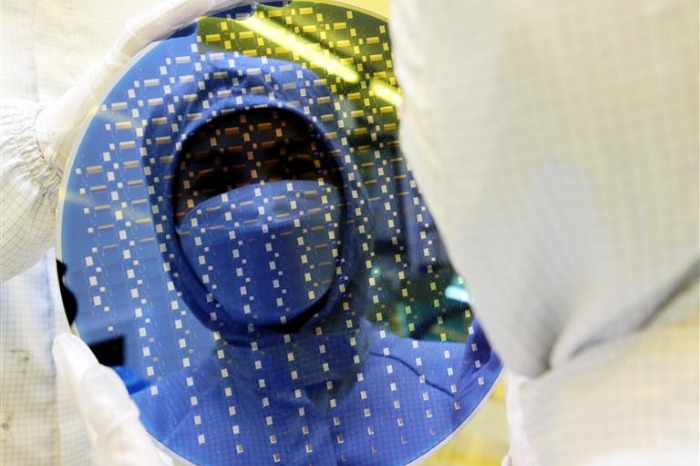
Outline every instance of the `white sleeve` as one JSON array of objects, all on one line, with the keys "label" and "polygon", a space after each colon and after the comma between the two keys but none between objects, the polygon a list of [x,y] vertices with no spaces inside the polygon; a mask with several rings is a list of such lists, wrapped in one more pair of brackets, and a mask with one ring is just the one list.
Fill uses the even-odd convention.
[{"label": "white sleeve", "polygon": [[57,196],[61,178],[61,173],[44,158],[34,132],[34,123],[41,106],[32,102],[20,100],[0,101],[0,281],[5,281],[36,263],[53,243]]},{"label": "white sleeve", "polygon": [[507,368],[529,379],[509,389],[509,417],[512,436],[511,461],[517,466],[534,462],[542,466],[665,465],[699,465],[698,314],[698,229],[700,209],[698,139],[698,1],[689,0],[639,1],[513,0],[497,1],[393,0],[391,21],[394,62],[402,88],[401,147],[410,163],[456,269],[464,276],[485,333]]}]

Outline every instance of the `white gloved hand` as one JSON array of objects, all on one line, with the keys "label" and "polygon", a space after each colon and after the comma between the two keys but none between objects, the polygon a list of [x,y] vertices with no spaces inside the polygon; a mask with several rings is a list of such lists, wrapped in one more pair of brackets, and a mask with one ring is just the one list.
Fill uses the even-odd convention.
[{"label": "white gloved hand", "polygon": [[35,130],[44,156],[58,172],[62,172],[80,130],[87,119],[93,112],[114,80],[120,73],[131,58],[152,42],[165,38],[177,30],[191,23],[198,17],[217,13],[240,6],[250,6],[263,2],[248,0],[172,0],[163,3],[157,7],[138,16],[128,22],[123,33],[116,41],[107,55],[92,65],[79,82],[60,98],[41,111],[37,118]]},{"label": "white gloved hand", "polygon": [[257,4],[272,3],[276,6],[287,4],[289,0],[164,0],[159,6],[136,17],[127,23],[123,32],[103,58],[92,64],[82,78],[57,100],[42,109],[25,102],[2,102],[0,109],[1,144],[0,187],[0,209],[3,215],[0,224],[0,280],[5,281],[34,265],[54,242],[55,209],[64,168],[85,124],[93,114],[112,85],[136,55],[152,42],[166,38],[201,16],[212,15],[239,7],[248,7],[251,12]]},{"label": "white gloved hand", "polygon": [[111,369],[100,364],[86,344],[76,336],[64,332],[55,338],[53,345],[53,354],[57,369],[58,379],[68,390],[70,396],[82,417],[90,438],[92,462],[94,466],[131,466],[136,465],[171,466],[173,461],[158,450],[143,426],[139,421],[139,411],[136,405],[130,398],[126,388],[119,376]]}]

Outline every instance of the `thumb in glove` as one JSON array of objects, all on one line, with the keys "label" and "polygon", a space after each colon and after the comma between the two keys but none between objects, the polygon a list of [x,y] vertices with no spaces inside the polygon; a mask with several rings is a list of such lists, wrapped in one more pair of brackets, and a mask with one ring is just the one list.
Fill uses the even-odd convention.
[{"label": "thumb in glove", "polygon": [[92,451],[93,464],[98,466],[159,465],[172,465],[172,461],[157,449],[143,426],[138,420],[139,411],[135,403],[130,399],[126,388],[119,376],[112,370],[100,364],[85,343],[74,335],[64,333],[55,338],[53,345],[53,354],[56,365],[59,382],[67,387],[69,394],[85,423],[90,439]]}]

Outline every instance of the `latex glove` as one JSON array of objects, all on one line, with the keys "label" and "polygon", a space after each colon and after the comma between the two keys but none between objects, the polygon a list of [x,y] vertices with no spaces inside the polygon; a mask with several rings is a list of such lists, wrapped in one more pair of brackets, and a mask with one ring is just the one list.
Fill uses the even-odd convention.
[{"label": "latex glove", "polygon": [[92,460],[92,464],[98,466],[128,466],[137,465],[172,466],[173,461],[158,450],[139,420],[139,411],[136,405],[130,398],[123,382],[113,370],[100,364],[86,344],[75,335],[64,333],[56,337],[53,343],[53,354],[56,365],[59,382],[64,385],[83,419],[90,438]]},{"label": "latex glove", "polygon": [[[153,41],[165,38],[180,28],[191,23],[198,17],[217,13],[240,6],[254,6],[257,2],[250,0],[175,0],[165,2],[157,7],[138,16],[128,22],[123,33],[116,41],[107,55],[92,65],[80,81],[60,98],[40,112],[36,120],[35,129],[44,157],[61,173],[86,119],[91,115],[112,83],[132,57]],[[288,1],[270,3],[280,4]]]}]

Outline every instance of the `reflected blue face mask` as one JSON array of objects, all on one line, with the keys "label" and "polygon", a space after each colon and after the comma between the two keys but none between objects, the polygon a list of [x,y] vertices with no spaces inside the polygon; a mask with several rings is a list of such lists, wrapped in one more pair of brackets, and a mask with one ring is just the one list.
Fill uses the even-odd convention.
[{"label": "reflected blue face mask", "polygon": [[177,230],[182,250],[195,274],[199,278],[212,299],[216,301],[224,312],[236,322],[272,326],[288,324],[311,309],[327,292],[334,278],[339,234],[340,212],[340,196],[337,189],[319,180],[283,180],[239,187],[204,201],[194,207],[184,216]]}]

